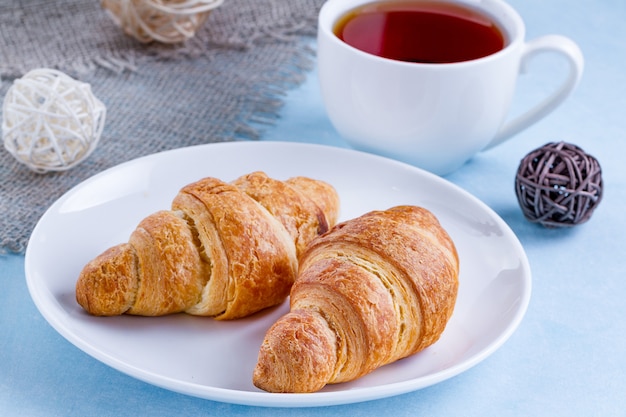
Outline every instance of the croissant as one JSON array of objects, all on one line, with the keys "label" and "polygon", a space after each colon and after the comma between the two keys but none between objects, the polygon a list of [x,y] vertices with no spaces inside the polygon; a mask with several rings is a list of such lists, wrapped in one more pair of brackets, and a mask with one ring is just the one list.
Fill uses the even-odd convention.
[{"label": "croissant", "polygon": [[296,177],[283,181],[272,179],[262,172],[253,172],[229,183],[209,177],[183,187],[175,197],[170,210],[161,210],[144,218],[130,236],[128,242],[110,248],[85,265],[76,282],[76,301],[90,314],[104,316],[125,314],[155,316],[181,312],[224,319],[240,318],[282,302],[286,299],[297,272],[297,258],[312,238],[326,231],[336,223],[339,209],[338,195],[332,186],[324,182],[304,177]]},{"label": "croissant", "polygon": [[329,232],[314,239],[300,259],[300,269],[290,295],[290,311],[269,328],[262,343],[253,375],[254,386],[269,392],[315,392],[329,384],[354,380],[382,366],[419,352],[438,340],[453,312],[458,288],[459,261],[454,243],[433,214],[424,208],[412,206],[398,206],[384,211],[374,211],[337,225]]}]

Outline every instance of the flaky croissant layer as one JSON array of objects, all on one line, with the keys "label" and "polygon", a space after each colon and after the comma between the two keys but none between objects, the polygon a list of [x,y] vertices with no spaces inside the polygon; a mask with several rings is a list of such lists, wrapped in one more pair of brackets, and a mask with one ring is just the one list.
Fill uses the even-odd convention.
[{"label": "flaky croissant layer", "polygon": [[152,214],[141,221],[127,242],[108,249],[85,266],[81,272],[76,285],[76,300],[89,314],[106,316],[124,314],[154,316],[182,312],[225,319],[239,318],[284,301],[288,294],[297,272],[297,257],[311,240],[334,225],[339,212],[339,198],[333,187],[324,182],[304,177],[296,177],[283,181],[273,179],[261,172],[254,172],[227,183],[216,178],[205,178],[183,187],[174,199],[170,210],[163,210]]},{"label": "flaky croissant layer", "polygon": [[337,225],[329,232],[313,240],[300,259],[300,270],[291,291],[290,312],[278,320],[267,332],[259,352],[258,362],[253,374],[253,384],[268,392],[314,392],[329,384],[354,380],[380,367],[423,350],[438,340],[453,312],[458,288],[459,259],[453,241],[432,213],[423,208],[412,206],[398,206],[385,211],[375,211]]}]

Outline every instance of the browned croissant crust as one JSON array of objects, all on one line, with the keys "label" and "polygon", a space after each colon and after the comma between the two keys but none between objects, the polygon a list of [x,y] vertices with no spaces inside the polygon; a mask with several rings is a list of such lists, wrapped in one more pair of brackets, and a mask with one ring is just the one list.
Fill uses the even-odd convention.
[{"label": "browned croissant crust", "polygon": [[268,392],[314,392],[328,384],[354,380],[384,365],[416,353],[438,340],[453,312],[457,294],[459,264],[457,252],[452,240],[432,213],[423,208],[412,206],[398,206],[385,211],[375,211],[337,225],[329,232],[313,240],[300,260],[300,270],[291,291],[290,312],[278,320],[266,333],[253,375],[253,384]]},{"label": "browned croissant crust", "polygon": [[127,314],[153,316],[182,312],[224,319],[240,318],[285,300],[297,274],[297,256],[311,239],[328,230],[336,221],[339,209],[339,198],[333,187],[324,182],[304,177],[295,177],[285,181],[273,179],[260,171],[240,177],[230,184],[215,178],[205,178],[182,188],[173,201],[171,209],[154,213],[143,219],[131,234],[128,242],[112,247],[88,263],[80,273],[76,286],[76,300],[89,314],[105,316]]}]

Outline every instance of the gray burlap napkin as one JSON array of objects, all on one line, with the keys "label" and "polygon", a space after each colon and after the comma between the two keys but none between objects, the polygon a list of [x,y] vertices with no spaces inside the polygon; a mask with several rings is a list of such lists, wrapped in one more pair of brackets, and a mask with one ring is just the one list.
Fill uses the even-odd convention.
[{"label": "gray burlap napkin", "polygon": [[255,138],[262,126],[276,119],[284,91],[300,82],[313,61],[313,51],[307,47],[309,37],[315,34],[317,14],[323,0],[253,0],[227,0],[211,14],[202,29],[184,45],[174,46],[154,44],[144,45],[124,35],[95,0],[75,0],[37,1],[5,0],[0,6],[0,73],[2,80],[0,94],[3,99],[14,79],[33,69],[44,67],[56,68],[91,85],[93,93],[107,106],[107,118],[102,137],[95,152],[81,165],[62,173],[36,174],[15,160],[3,147],[0,152],[0,250],[23,253],[32,229],[45,210],[68,189],[97,172],[133,158],[160,151],[197,144]]}]

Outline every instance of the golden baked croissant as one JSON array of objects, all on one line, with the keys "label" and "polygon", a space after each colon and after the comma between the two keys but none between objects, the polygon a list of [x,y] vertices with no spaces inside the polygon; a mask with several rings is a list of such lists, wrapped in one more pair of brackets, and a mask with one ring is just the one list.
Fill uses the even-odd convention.
[{"label": "golden baked croissant", "polygon": [[262,172],[255,172],[227,183],[215,178],[206,178],[183,187],[173,200],[171,210],[161,210],[143,219],[131,234],[128,242],[110,248],[87,264],[80,273],[76,286],[76,299],[83,308],[93,315],[113,315],[128,314],[152,316],[183,312],[225,319],[239,318],[285,301],[297,272],[297,257],[312,238],[328,230],[336,222],[339,209],[339,198],[333,187],[324,182],[304,177],[296,177],[283,181],[270,178]]},{"label": "golden baked croissant", "polygon": [[253,384],[269,392],[314,392],[328,384],[354,380],[382,366],[418,352],[438,340],[453,312],[457,294],[459,265],[457,252],[452,240],[432,213],[423,208],[412,206],[398,206],[385,211],[375,211],[337,225],[329,232],[313,240],[300,260],[300,270],[290,294],[290,312],[279,319],[266,333],[253,374]]}]

